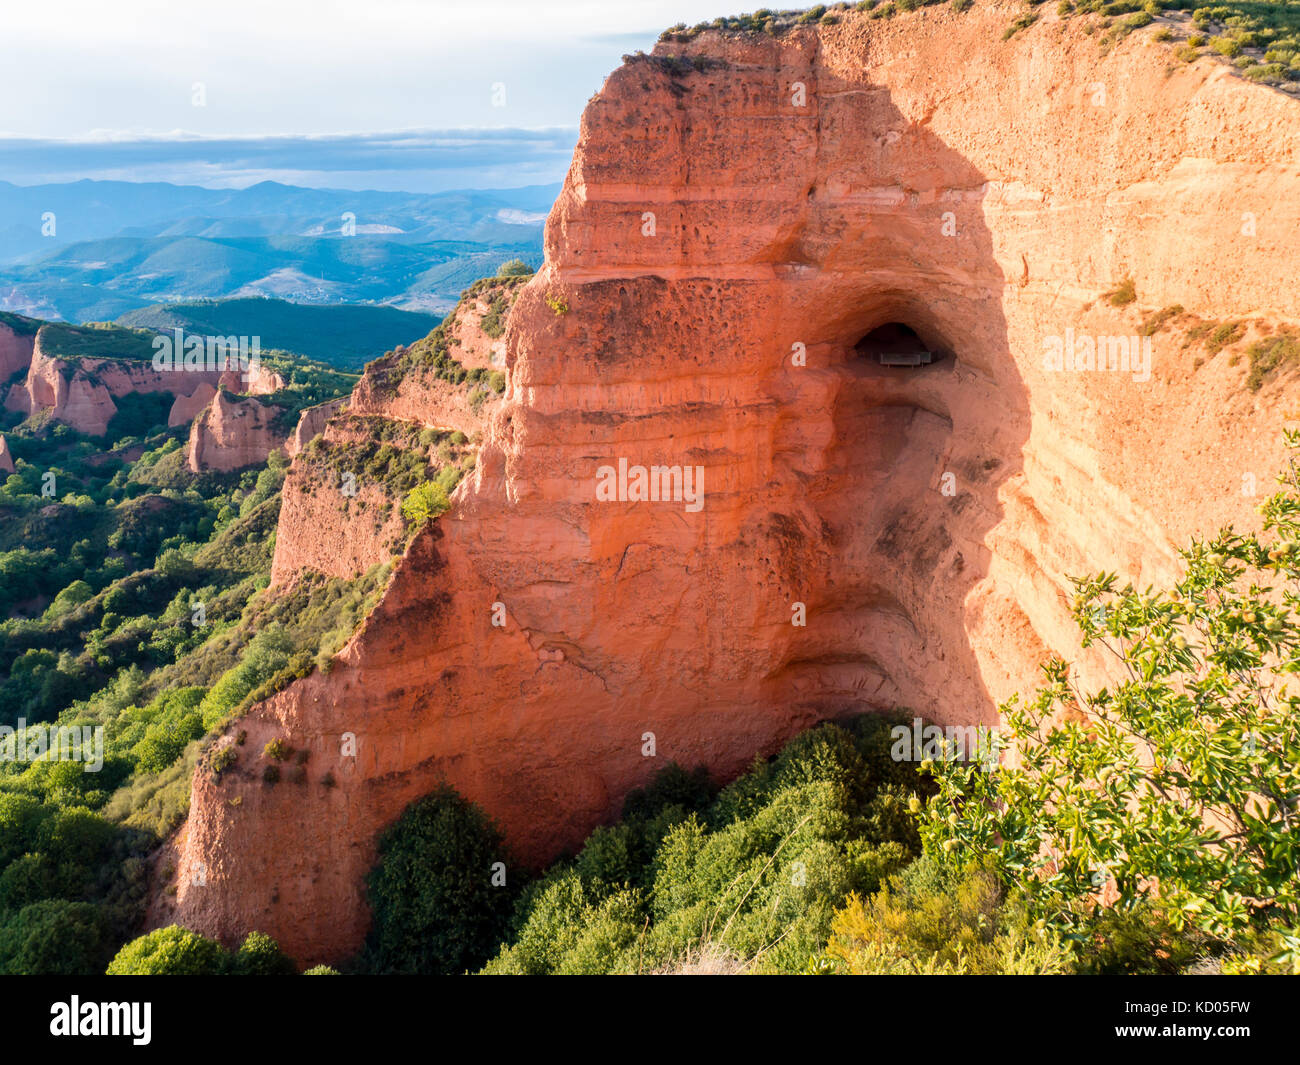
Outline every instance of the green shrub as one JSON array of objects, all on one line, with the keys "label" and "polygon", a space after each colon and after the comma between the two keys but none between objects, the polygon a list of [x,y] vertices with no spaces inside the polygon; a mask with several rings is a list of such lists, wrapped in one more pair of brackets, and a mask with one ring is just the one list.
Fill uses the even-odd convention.
[{"label": "green shrub", "polygon": [[175,924],[146,934],[124,945],[107,967],[107,975],[224,975],[231,971],[230,955],[216,942]]},{"label": "green shrub", "polygon": [[1006,899],[1005,890],[996,874],[974,866],[958,874],[927,858],[921,858],[866,901],[854,894],[835,916],[826,954],[813,965],[814,971],[836,971],[854,974],[1057,974],[1071,971],[1071,956],[1058,934],[1044,924],[1031,921],[1022,905]]},{"label": "green shrub", "polygon": [[241,975],[296,975],[296,968],[291,959],[282,953],[274,939],[262,932],[250,932],[234,955],[232,966],[234,973]]},{"label": "green shrub", "polygon": [[[1075,579],[1074,616],[1085,646],[1102,645],[1125,667],[1124,680],[1091,693],[1077,691],[1069,666],[1058,658],[1044,665],[1046,685],[1028,701],[1013,699],[1001,708],[1009,742],[1019,751],[1019,764],[991,774],[953,760],[934,764],[942,792],[929,808],[924,829],[927,851],[960,863],[988,857],[1006,881],[1020,884],[1036,914],[1066,934],[1089,937],[1102,927],[1095,897],[1103,888],[1114,900],[1106,921],[1152,914],[1175,931],[1233,948],[1264,929],[1278,934],[1289,959],[1300,967],[1300,841],[1292,826],[1295,766],[1300,763],[1300,697],[1282,686],[1295,667],[1300,631],[1293,609],[1300,583],[1300,464],[1293,457],[1279,479],[1283,488],[1260,507],[1265,533],[1245,536],[1228,529],[1181,552],[1186,574],[1167,592],[1120,587],[1114,573]],[[1300,432],[1286,432],[1288,449],[1300,450]]]},{"label": "green shrub", "polygon": [[1205,341],[1205,346],[1208,352],[1212,355],[1216,354],[1225,347],[1235,342],[1243,336],[1245,331],[1244,324],[1239,322],[1229,322],[1217,325],[1210,332]]},{"label": "green shrub", "polygon": [[450,503],[446,489],[436,481],[429,481],[418,486],[410,492],[403,501],[401,509],[404,517],[417,529],[423,526],[427,521],[435,519],[449,509]]},{"label": "green shrub", "polygon": [[1179,303],[1165,307],[1153,314],[1144,321],[1140,331],[1143,336],[1151,336],[1159,332],[1168,321],[1184,313],[1184,309]]},{"label": "green shrub", "polygon": [[219,748],[212,753],[208,761],[209,768],[214,777],[219,778],[222,773],[237,761],[237,753],[232,746],[227,745]]},{"label": "green shrub", "polygon": [[1105,298],[1114,306],[1123,306],[1133,303],[1136,299],[1135,283],[1132,278],[1125,278],[1116,288],[1105,294]]},{"label": "green shrub", "polygon": [[89,903],[59,899],[41,901],[26,906],[0,923],[0,973],[8,975],[98,975],[112,952],[111,934],[100,907]]},{"label": "green shrub", "polygon": [[1250,362],[1250,368],[1247,380],[1247,387],[1252,391],[1258,391],[1270,374],[1286,366],[1293,366],[1300,362],[1300,336],[1294,333],[1283,331],[1273,336],[1255,341],[1248,347],[1247,352]]},{"label": "green shrub", "polygon": [[510,939],[484,971],[495,973],[565,973],[675,971],[695,965],[698,958],[725,958],[727,967],[800,973],[825,947],[835,909],[851,891],[872,891],[920,850],[906,786],[924,786],[913,765],[894,762],[889,754],[889,729],[896,716],[857,719],[845,727],[826,725],[796,738],[775,759],[760,762],[715,796],[706,774],[669,765],[645,788],[628,795],[621,822],[595,830],[574,860],[560,863],[522,893]]},{"label": "green shrub", "polygon": [[452,974],[479,967],[501,941],[511,910],[512,896],[509,882],[495,884],[509,867],[499,831],[481,811],[446,786],[412,804],[378,842],[379,862],[368,878],[368,896],[374,919],[364,955],[364,966],[374,972],[405,974]]}]

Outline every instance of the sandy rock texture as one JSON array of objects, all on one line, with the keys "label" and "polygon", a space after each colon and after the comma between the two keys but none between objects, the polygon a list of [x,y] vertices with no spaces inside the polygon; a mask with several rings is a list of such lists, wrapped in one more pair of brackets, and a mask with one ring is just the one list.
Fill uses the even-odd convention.
[{"label": "sandy rock texture", "polygon": [[277,424],[277,416],[282,412],[282,408],[264,403],[257,398],[235,396],[221,387],[215,394],[208,405],[193,421],[186,449],[186,468],[195,473],[209,471],[226,472],[264,463],[272,452],[284,449],[288,433]]}]

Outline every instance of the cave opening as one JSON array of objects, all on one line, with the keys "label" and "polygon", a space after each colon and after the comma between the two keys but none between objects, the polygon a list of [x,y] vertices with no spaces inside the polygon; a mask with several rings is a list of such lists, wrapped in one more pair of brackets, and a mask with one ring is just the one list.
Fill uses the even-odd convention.
[{"label": "cave opening", "polygon": [[888,367],[917,368],[934,363],[942,357],[942,353],[929,344],[910,326],[902,322],[892,321],[875,327],[860,339],[855,346],[855,350],[860,357]]}]

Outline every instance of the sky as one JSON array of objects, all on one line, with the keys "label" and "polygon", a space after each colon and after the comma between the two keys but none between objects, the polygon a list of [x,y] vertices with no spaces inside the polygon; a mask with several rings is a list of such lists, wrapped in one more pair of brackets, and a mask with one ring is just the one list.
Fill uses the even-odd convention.
[{"label": "sky", "polygon": [[651,48],[661,30],[680,21],[689,24],[734,12],[721,0],[226,0],[180,4],[172,0],[44,0],[40,3],[6,3],[0,40],[0,179],[24,185],[84,179],[158,180],[215,187],[243,187],[265,179],[318,187],[420,191],[510,187],[559,181],[566,172],[583,106],[626,52]]}]

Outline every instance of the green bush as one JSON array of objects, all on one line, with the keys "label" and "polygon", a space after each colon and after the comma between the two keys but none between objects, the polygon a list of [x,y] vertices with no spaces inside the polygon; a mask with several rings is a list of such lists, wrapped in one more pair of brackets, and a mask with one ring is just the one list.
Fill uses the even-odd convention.
[{"label": "green bush", "polygon": [[239,975],[296,975],[296,968],[291,959],[282,953],[274,939],[262,932],[255,931],[248,934],[233,958],[233,971]]},{"label": "green bush", "polygon": [[812,965],[813,971],[885,975],[945,974],[1058,974],[1072,971],[1071,954],[1055,931],[1031,920],[1022,904],[1007,901],[1004,887],[994,873],[974,866],[957,873],[923,856],[866,901],[854,894],[835,916],[827,952]]},{"label": "green bush", "polygon": [[494,883],[510,865],[499,832],[480,810],[445,786],[412,804],[379,840],[379,862],[368,878],[368,896],[374,919],[364,954],[364,967],[375,972],[405,974],[449,974],[480,966],[500,943],[512,907],[511,885]]},{"label": "green bush", "polygon": [[1285,330],[1271,337],[1255,341],[1247,348],[1247,354],[1250,361],[1250,368],[1246,384],[1251,391],[1258,391],[1271,374],[1286,367],[1300,364],[1300,335]]},{"label": "green bush", "polygon": [[715,796],[706,775],[670,765],[646,788],[628,795],[621,822],[595,830],[574,860],[556,865],[522,894],[510,939],[484,971],[495,973],[570,973],[668,971],[696,965],[698,958],[727,959],[726,965],[762,971],[801,972],[825,947],[835,909],[851,891],[876,891],[885,877],[901,868],[920,848],[907,788],[925,786],[913,766],[896,763],[889,756],[888,729],[898,719],[885,716],[818,728],[795,739],[772,761],[763,761]]},{"label": "green bush", "polygon": [[172,925],[146,934],[123,946],[106,968],[107,975],[224,975],[231,971],[230,955],[217,942],[176,925]]},{"label": "green bush", "polygon": [[[1232,950],[1264,931],[1277,935],[1288,963],[1300,970],[1300,839],[1293,826],[1300,748],[1300,694],[1287,692],[1284,679],[1300,667],[1300,629],[1294,609],[1300,598],[1300,463],[1293,457],[1279,479],[1283,489],[1260,506],[1265,533],[1245,536],[1228,529],[1181,552],[1186,574],[1167,591],[1121,587],[1114,573],[1075,579],[1074,615],[1084,646],[1101,645],[1125,667],[1123,680],[1092,693],[1078,692],[1067,663],[1054,659],[1043,667],[1047,685],[1026,702],[1013,698],[1001,711],[1020,763],[991,774],[954,760],[934,764],[941,790],[925,820],[926,849],[960,864],[988,857],[1006,882],[1020,884],[1037,915],[1068,935],[1092,937],[1105,921],[1122,922],[1136,914]],[[1300,432],[1286,432],[1287,448],[1300,450]],[[1095,899],[1104,890],[1114,901],[1101,911]]]},{"label": "green bush", "polygon": [[111,933],[100,907],[89,903],[51,899],[30,904],[0,922],[0,973],[8,975],[98,975],[112,952]]},{"label": "green bush", "polygon": [[438,481],[429,481],[418,486],[410,492],[403,501],[401,509],[404,517],[417,529],[428,521],[436,518],[450,508],[447,490]]},{"label": "green bush", "polygon": [[1123,306],[1133,303],[1136,299],[1135,283],[1132,278],[1126,278],[1113,290],[1105,294],[1105,298],[1114,306]]}]

